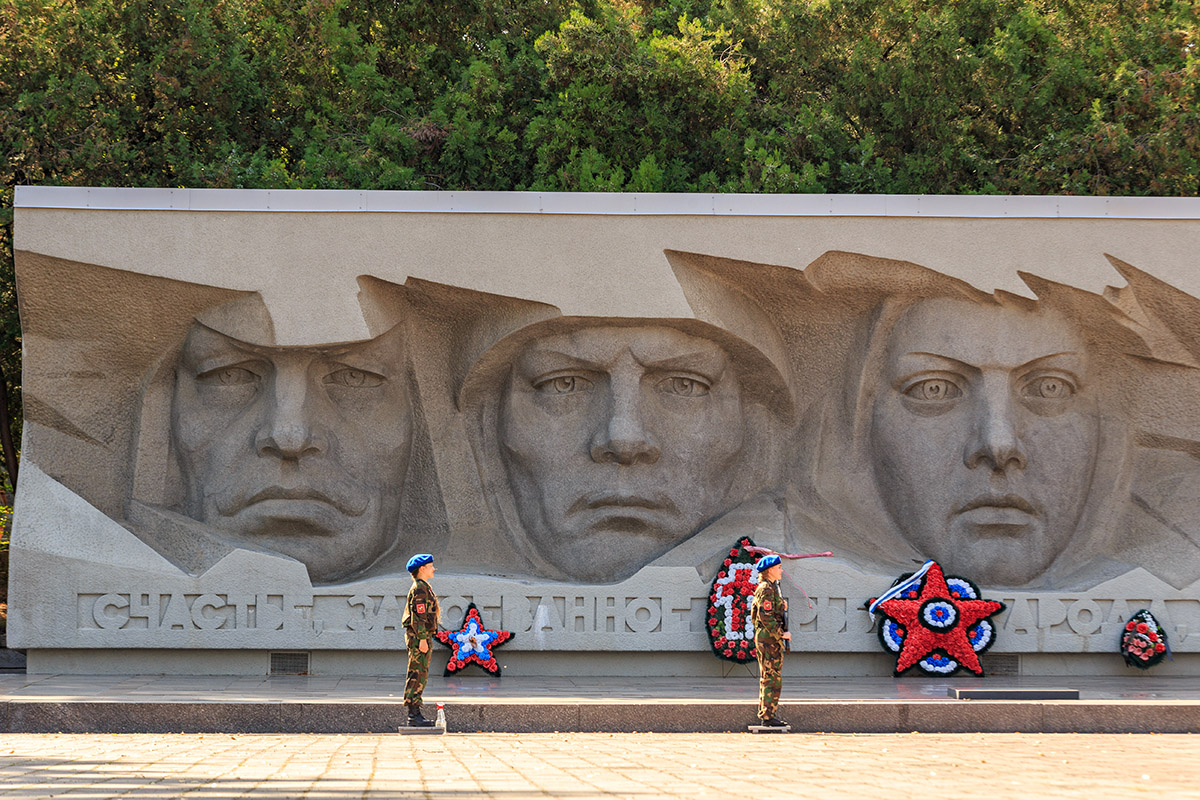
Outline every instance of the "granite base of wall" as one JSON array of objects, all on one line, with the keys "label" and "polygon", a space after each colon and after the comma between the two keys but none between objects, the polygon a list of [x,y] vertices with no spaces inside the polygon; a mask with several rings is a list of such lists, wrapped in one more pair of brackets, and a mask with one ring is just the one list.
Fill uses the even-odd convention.
[{"label": "granite base of wall", "polygon": [[[990,701],[924,702],[819,701],[781,704],[780,715],[791,723],[794,732],[869,733],[921,732],[932,733],[1002,732],[1055,733],[1200,733],[1200,703],[1121,704],[1071,701],[1023,702]],[[395,733],[404,720],[405,708],[398,703],[344,703],[90,702],[14,701],[0,704],[0,733]],[[460,703],[448,706],[448,732],[740,732],[756,721],[753,703],[672,703],[584,704],[547,702],[543,703],[485,704]]]},{"label": "granite base of wall", "polygon": [[[31,674],[126,675],[271,675],[271,650],[92,650],[32,649],[27,652],[27,673]],[[509,654],[499,653],[503,674],[526,677],[599,676],[720,678],[729,675],[758,675],[755,664],[735,664],[717,659],[707,652],[543,652],[515,651]],[[1007,654],[992,652],[984,654],[983,665],[990,675],[1057,676],[1136,676],[1142,673],[1126,667],[1115,650],[1111,653],[1048,654],[1042,653]],[[895,659],[881,653],[790,653],[785,660],[785,675],[793,677],[888,677],[893,671]],[[309,674],[331,676],[402,676],[406,662],[402,651],[309,651]],[[1200,676],[1200,653],[1176,653],[1173,660],[1154,667],[1154,677]]]},{"label": "granite base of wall", "polygon": [[0,647],[0,671],[23,671],[26,667],[26,657],[23,652]]}]

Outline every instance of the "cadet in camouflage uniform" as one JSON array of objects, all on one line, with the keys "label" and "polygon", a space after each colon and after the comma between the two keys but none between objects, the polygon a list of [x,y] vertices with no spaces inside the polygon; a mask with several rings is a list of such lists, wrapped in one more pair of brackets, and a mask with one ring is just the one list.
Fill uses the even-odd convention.
[{"label": "cadet in camouflage uniform", "polygon": [[779,584],[782,574],[781,558],[772,553],[759,559],[755,566],[760,579],[755,591],[751,608],[751,618],[755,632],[755,648],[760,671],[760,697],[758,715],[763,725],[770,727],[787,727],[786,723],[775,717],[782,685],[782,671],[785,640],[790,640],[790,633],[786,631],[786,602],[782,596]]},{"label": "cadet in camouflage uniform", "polygon": [[413,577],[413,584],[409,592],[402,619],[408,655],[407,673],[403,703],[408,707],[408,725],[418,727],[428,727],[435,724],[421,715],[422,695],[427,681],[433,637],[437,630],[440,611],[436,595],[428,582],[434,574],[433,556],[429,554],[418,554],[409,559],[406,567]]}]

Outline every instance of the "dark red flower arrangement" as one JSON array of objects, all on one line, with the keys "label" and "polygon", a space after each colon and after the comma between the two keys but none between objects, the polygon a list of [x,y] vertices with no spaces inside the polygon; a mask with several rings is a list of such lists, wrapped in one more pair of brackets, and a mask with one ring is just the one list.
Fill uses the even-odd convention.
[{"label": "dark red flower arrangement", "polygon": [[732,546],[712,583],[707,606],[706,627],[713,652],[719,658],[735,662],[744,663],[755,660],[754,629],[750,617],[750,604],[759,579],[754,566],[758,557],[744,548],[755,545],[749,537],[742,537]]},{"label": "dark red flower arrangement", "polygon": [[[914,666],[930,675],[949,675],[964,667],[980,677],[984,674],[977,655],[990,647],[995,639],[995,626],[987,619],[1005,608],[1002,602],[980,599],[981,592],[974,583],[959,577],[946,578],[937,562],[929,562],[925,574],[891,598],[881,601],[874,610],[884,615],[878,630],[880,640],[885,649],[898,655],[894,673],[897,677]],[[911,575],[904,575],[893,585],[893,589],[911,581]],[[869,609],[877,601],[873,598],[867,604]]]},{"label": "dark red flower arrangement", "polygon": [[476,664],[492,675],[500,676],[501,668],[494,655],[492,650],[510,640],[514,635],[511,631],[487,630],[484,626],[476,605],[472,602],[468,607],[462,626],[456,631],[439,631],[435,634],[438,641],[450,648],[452,652],[444,672],[446,676],[458,673],[471,664]]},{"label": "dark red flower arrangement", "polygon": [[1141,669],[1148,669],[1162,661],[1170,653],[1166,632],[1149,610],[1141,609],[1132,615],[1121,635],[1120,650],[1127,666],[1134,666]]}]

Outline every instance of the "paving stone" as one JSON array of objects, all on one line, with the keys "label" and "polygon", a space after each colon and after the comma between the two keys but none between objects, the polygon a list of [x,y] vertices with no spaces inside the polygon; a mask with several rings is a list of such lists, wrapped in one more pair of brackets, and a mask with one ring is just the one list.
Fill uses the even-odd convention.
[{"label": "paving stone", "polygon": [[1132,796],[1129,790],[1144,787],[1158,797],[1193,798],[1200,795],[1200,738],[1185,735],[1029,734],[793,734],[786,735],[561,733],[557,734],[454,734],[428,739],[387,734],[366,735],[208,734],[96,735],[18,734],[5,737],[0,752],[0,797],[237,797],[333,800],[416,796],[443,800],[490,795],[508,800],[532,798],[649,797],[686,798],[728,796],[741,779],[741,765],[752,764],[757,781],[774,798],[831,796],[855,798],[949,796],[961,794],[964,777],[985,775],[988,800],[1025,800],[1032,796],[1071,800]]}]

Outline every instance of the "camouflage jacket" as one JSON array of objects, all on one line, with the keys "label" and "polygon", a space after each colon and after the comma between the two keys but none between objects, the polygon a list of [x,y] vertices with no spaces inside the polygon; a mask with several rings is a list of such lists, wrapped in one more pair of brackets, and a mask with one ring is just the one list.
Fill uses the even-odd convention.
[{"label": "camouflage jacket", "polygon": [[423,580],[415,579],[408,595],[402,619],[402,623],[407,635],[417,639],[431,638],[437,630],[440,611],[436,595],[429,584]]},{"label": "camouflage jacket", "polygon": [[751,618],[757,637],[762,636],[782,640],[785,629],[785,602],[777,582],[771,582],[764,579],[760,581],[755,591],[751,608]]}]

